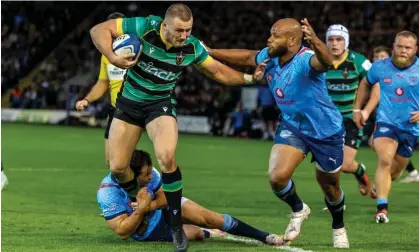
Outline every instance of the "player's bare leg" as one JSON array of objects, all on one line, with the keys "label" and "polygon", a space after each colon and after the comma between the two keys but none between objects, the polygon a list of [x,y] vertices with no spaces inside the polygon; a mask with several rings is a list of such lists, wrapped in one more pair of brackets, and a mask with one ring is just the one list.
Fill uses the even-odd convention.
[{"label": "player's bare leg", "polygon": [[344,213],[344,194],[340,186],[340,170],[332,173],[327,173],[317,169],[316,174],[317,180],[325,195],[325,202],[332,216],[333,221],[332,222],[334,248],[349,248],[349,243],[345,228],[343,219]]},{"label": "player's bare leg", "polygon": [[190,200],[189,200],[182,204],[182,216],[185,223],[190,223],[198,226],[203,227],[210,229],[216,229],[235,235],[247,237],[252,238],[271,245],[282,245],[283,243],[282,237],[274,234],[270,234],[259,230],[227,214],[220,214],[209,210]]},{"label": "player's bare leg", "polygon": [[181,207],[182,189],[183,188],[181,172],[175,161],[175,154],[178,138],[178,131],[176,119],[170,116],[160,116],[148,123],[146,127],[148,134],[153,144],[156,157],[162,172],[162,187],[168,203],[170,218],[170,225],[172,230],[173,242],[176,251],[186,251],[188,247],[188,240],[182,228],[182,211]]},{"label": "player's bare leg", "polygon": [[296,239],[300,232],[302,223],[306,219],[307,219],[310,213],[310,208],[300,200],[297,194],[295,185],[291,178],[297,166],[301,163],[304,158],[304,152],[292,146],[281,144],[275,144],[272,148],[269,163],[270,185],[275,195],[280,199],[287,203],[292,209],[291,219],[284,233],[284,239],[286,242],[290,242]]},{"label": "player's bare leg", "polygon": [[344,146],[344,160],[342,166],[341,171],[345,173],[350,173],[354,174],[357,180],[360,193],[364,196],[368,194],[369,193],[371,189],[370,180],[367,174],[366,173],[366,169],[364,165],[357,162],[355,159],[357,153],[357,149],[348,146]]},{"label": "player's bare leg", "polygon": [[378,223],[388,223],[388,197],[391,187],[392,180],[391,175],[391,170],[398,146],[398,143],[394,140],[390,138],[384,137],[374,138],[374,144],[378,157],[378,167],[376,171],[375,178],[375,186],[377,201],[377,212],[375,218]]},{"label": "player's bare leg", "polygon": [[129,163],[136,145],[142,133],[143,129],[137,126],[128,123],[117,118],[114,118],[111,125],[109,135],[109,164],[110,170],[113,175],[121,186],[123,188],[130,194],[131,194],[135,197],[136,193],[138,192],[133,189],[137,188],[137,184],[134,178],[134,173],[129,167]]}]

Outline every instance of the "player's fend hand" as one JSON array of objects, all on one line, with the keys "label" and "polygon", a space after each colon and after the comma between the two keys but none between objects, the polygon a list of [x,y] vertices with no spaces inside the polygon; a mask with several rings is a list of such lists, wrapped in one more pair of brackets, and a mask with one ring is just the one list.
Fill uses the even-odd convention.
[{"label": "player's fend hand", "polygon": [[302,29],[304,37],[304,41],[305,39],[310,45],[311,46],[313,41],[317,39],[318,39],[314,30],[311,26],[307,19],[308,18],[303,18],[305,19],[301,20],[302,25]]},{"label": "player's fend hand", "polygon": [[356,125],[358,129],[363,129],[365,125],[365,121],[366,121],[363,114],[361,110],[357,109],[359,110],[354,110],[353,113],[353,121]]},{"label": "player's fend hand", "polygon": [[152,200],[151,196],[146,187],[144,187],[140,189],[137,194],[136,197],[138,205],[138,209],[139,208],[148,212],[148,208]]},{"label": "player's fend hand", "polygon": [[89,106],[89,101],[86,99],[81,100],[77,101],[75,106],[78,111],[82,111],[87,108],[88,104]]},{"label": "player's fend hand", "polygon": [[256,83],[257,82],[263,79],[265,72],[265,68],[270,59],[268,58],[269,59],[265,59],[264,61],[257,65],[257,66],[253,75],[253,79]]},{"label": "player's fend hand", "polygon": [[135,58],[134,59],[135,55],[134,53],[129,53],[131,54],[119,55],[115,55],[110,59],[109,60],[111,64],[115,65],[115,66],[123,69],[127,69],[133,67],[137,62],[140,55],[140,54]]},{"label": "player's fend hand", "polygon": [[417,111],[409,113],[412,115],[410,119],[409,118],[409,122],[414,123],[419,123],[419,111]]}]

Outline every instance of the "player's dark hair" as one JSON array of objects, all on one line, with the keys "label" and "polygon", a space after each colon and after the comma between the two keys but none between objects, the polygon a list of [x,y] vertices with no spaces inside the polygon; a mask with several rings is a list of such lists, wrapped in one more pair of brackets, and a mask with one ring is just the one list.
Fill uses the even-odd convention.
[{"label": "player's dark hair", "polygon": [[106,21],[107,20],[108,20],[120,18],[124,18],[127,17],[123,14],[118,12],[115,12],[111,14],[107,17]]},{"label": "player's dark hair", "polygon": [[192,13],[190,9],[185,5],[180,3],[176,3],[176,4],[171,5],[167,10],[165,14],[165,20],[177,18],[176,17],[185,22],[191,20],[192,16]]},{"label": "player's dark hair", "polygon": [[417,44],[417,35],[415,33],[405,30],[400,32],[396,35],[396,40],[399,36],[408,37],[413,37],[411,38],[415,39],[415,40]]},{"label": "player's dark hair", "polygon": [[386,52],[389,56],[391,55],[391,51],[390,48],[389,48],[386,46],[381,45],[379,46],[378,46],[373,49],[373,53],[375,54],[381,52]]},{"label": "player's dark hair", "polygon": [[152,163],[152,162],[150,154],[142,150],[137,150],[137,149],[133,152],[130,163],[130,167],[134,173],[136,178],[140,173],[141,171],[144,167],[148,167],[153,164]]}]

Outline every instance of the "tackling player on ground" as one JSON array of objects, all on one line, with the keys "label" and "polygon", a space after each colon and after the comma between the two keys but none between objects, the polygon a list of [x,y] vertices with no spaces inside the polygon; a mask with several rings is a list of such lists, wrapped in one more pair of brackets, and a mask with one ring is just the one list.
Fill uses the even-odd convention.
[{"label": "tackling player on ground", "polygon": [[[117,67],[111,64],[107,58],[102,55],[101,59],[99,76],[98,80],[91,90],[84,99],[78,101],[75,105],[76,109],[80,111],[86,109],[88,105],[94,102],[102,97],[108,89],[110,92],[110,103],[108,115],[108,121],[104,136],[105,140],[105,162],[109,167],[109,132],[111,124],[114,114],[117,95],[121,88],[126,70]],[[126,16],[120,13],[116,12],[111,14],[107,17],[107,20],[115,19],[119,18],[123,18]]]},{"label": "tackling player on ground", "polygon": [[[171,230],[167,220],[167,202],[162,187],[162,181],[160,175],[157,170],[153,167],[150,155],[146,152],[139,150],[134,150],[130,164],[130,169],[134,172],[136,181],[140,188],[141,188],[135,197],[130,197],[126,191],[122,188],[111,173],[102,180],[97,193],[97,198],[99,206],[110,228],[123,239],[130,238],[140,241],[172,241]],[[220,214],[211,211],[186,198],[182,197],[182,217],[185,222],[193,225],[184,225],[183,227],[189,240],[202,240],[213,235],[220,235],[220,233],[215,233],[210,230],[204,230],[196,226],[212,229],[218,229],[234,235],[249,237],[271,245],[282,245],[283,241],[280,236],[261,231],[227,214]]]},{"label": "tackling player on ground", "polygon": [[352,119],[352,114],[355,103],[357,90],[360,82],[365,76],[371,65],[370,61],[361,54],[349,49],[349,33],[346,27],[340,24],[330,25],[327,31],[326,36],[327,45],[333,57],[333,66],[326,72],[326,77],[328,92],[332,100],[339,110],[342,116],[346,132],[344,151],[344,159],[341,170],[342,172],[354,174],[357,179],[360,193],[364,196],[370,192],[370,181],[366,171],[366,167],[355,160],[357,152],[362,140],[363,133],[362,129],[358,129]]},{"label": "tackling player on ground", "polygon": [[[379,106],[377,110],[376,127],[374,134],[374,146],[378,156],[378,167],[376,171],[375,180],[377,199],[377,211],[374,218],[377,223],[389,223],[388,210],[388,196],[390,192],[392,181],[398,178],[403,170],[406,166],[415,148],[419,135],[419,61],[416,55],[417,49],[417,35],[409,31],[404,31],[397,34],[393,46],[392,57],[374,62],[367,74],[367,80],[369,85],[380,85],[379,92],[372,90],[370,99],[375,99],[379,97]],[[360,108],[368,90],[368,85],[360,85],[356,104],[356,108]],[[365,120],[361,112],[354,115],[354,120],[361,126],[365,124]]]},{"label": "tackling player on ground", "polygon": [[[163,190],[167,199],[170,215],[170,223],[173,234],[173,243],[176,251],[187,251],[188,241],[182,227],[181,214],[181,201],[183,184],[181,172],[175,160],[175,153],[178,136],[175,107],[176,103],[174,89],[177,81],[186,66],[193,64],[210,78],[227,85],[236,85],[251,84],[263,78],[263,69],[266,63],[261,63],[256,70],[254,75],[245,74],[232,69],[211,58],[201,42],[191,34],[193,19],[190,9],[182,4],[174,4],[167,9],[164,19],[156,16],[140,17],[111,20],[97,25],[91,29],[91,37],[98,50],[114,65],[125,69],[129,68],[123,87],[117,98],[115,115],[111,125],[109,138],[110,154],[109,160],[110,170],[122,187],[127,190],[130,195],[136,195],[137,187],[132,170],[128,168],[131,155],[142,133],[146,130],[153,144],[156,157],[162,172]],[[143,47],[141,54],[138,59],[133,58],[134,54],[119,56],[115,55],[112,50],[112,39],[126,33],[135,34],[141,39]]]},{"label": "tackling player on ground", "polygon": [[[278,106],[282,113],[282,120],[276,134],[269,161],[270,183],[274,194],[289,205],[292,209],[292,216],[284,235],[285,241],[294,241],[300,232],[302,222],[310,215],[310,208],[297,196],[295,184],[291,178],[296,168],[303,160],[309,151],[311,151],[317,168],[316,174],[317,180],[325,194],[325,202],[332,215],[333,242],[335,248],[349,248],[349,243],[343,220],[344,193],[339,184],[340,169],[343,162],[343,149],[345,132],[341,115],[328,94],[326,85],[324,72],[332,63],[333,58],[327,47],[316,35],[306,19],[302,21],[302,25],[295,19],[288,18],[277,21],[271,29],[271,35],[267,42],[267,47],[260,51],[213,49],[209,53],[216,58],[236,65],[255,66],[266,59],[270,59],[266,67],[265,77]],[[314,52],[308,48],[302,47],[303,37],[310,45]]]}]

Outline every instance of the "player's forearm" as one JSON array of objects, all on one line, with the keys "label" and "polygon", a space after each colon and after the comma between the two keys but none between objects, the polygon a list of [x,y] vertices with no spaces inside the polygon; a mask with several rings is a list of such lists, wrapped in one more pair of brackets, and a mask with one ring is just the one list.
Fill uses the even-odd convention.
[{"label": "player's forearm", "polygon": [[379,102],[380,96],[380,88],[378,84],[377,84],[373,86],[371,90],[369,99],[366,105],[363,110],[364,110],[370,114],[374,111],[377,106]]},{"label": "player's forearm", "polygon": [[102,24],[98,24],[91,28],[90,33],[93,42],[97,49],[108,59],[112,59],[112,58],[115,54],[113,53],[112,46],[112,40],[113,42],[112,34],[111,30],[106,27]]},{"label": "player's forearm", "polygon": [[240,85],[251,84],[255,82],[252,75],[247,74],[240,72],[237,71],[225,65],[220,64],[218,68],[217,72],[207,75],[209,77],[224,85],[229,85],[233,86]]},{"label": "player's forearm", "polygon": [[163,199],[160,198],[155,200],[150,203],[149,210],[150,212],[158,209],[162,209],[167,207],[167,202],[165,198]]},{"label": "player's forearm", "polygon": [[255,58],[257,53],[257,51],[248,50],[244,49],[213,49],[210,51],[210,55],[214,58],[220,61],[223,61],[233,65],[240,66],[252,66],[252,67],[256,66]]},{"label": "player's forearm", "polygon": [[368,90],[368,83],[361,81],[358,88],[356,100],[355,104],[354,109],[362,109],[361,107],[367,96]]},{"label": "player's forearm", "polygon": [[328,48],[321,40],[317,38],[312,43],[312,48],[319,62],[320,62],[324,69],[327,69],[331,64],[332,66],[333,58]]},{"label": "player's forearm", "polygon": [[143,209],[137,208],[133,213],[122,221],[119,227],[118,231],[118,235],[119,235],[121,239],[126,239],[130,237],[138,228],[142,221],[144,217],[147,213],[149,209]]},{"label": "player's forearm", "polygon": [[102,80],[98,80],[96,84],[92,87],[91,91],[86,95],[85,99],[87,99],[89,103],[91,103],[101,98],[105,93],[109,87],[108,82],[109,81]]}]

